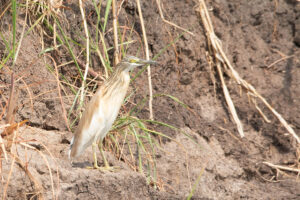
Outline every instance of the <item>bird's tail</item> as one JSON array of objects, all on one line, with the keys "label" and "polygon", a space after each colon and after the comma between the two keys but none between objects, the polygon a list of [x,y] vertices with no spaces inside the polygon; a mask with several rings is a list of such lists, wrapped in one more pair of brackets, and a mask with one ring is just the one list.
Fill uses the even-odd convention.
[{"label": "bird's tail", "polygon": [[70,160],[71,158],[72,147],[73,145],[75,136],[73,136],[73,138],[71,140],[70,144],[70,148],[68,152],[68,156]]}]

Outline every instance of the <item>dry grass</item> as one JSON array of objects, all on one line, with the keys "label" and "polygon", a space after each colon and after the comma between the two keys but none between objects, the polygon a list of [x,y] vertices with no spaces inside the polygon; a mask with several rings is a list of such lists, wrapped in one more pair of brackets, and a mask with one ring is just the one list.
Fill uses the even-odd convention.
[{"label": "dry grass", "polygon": [[208,47],[209,63],[213,63],[216,67],[220,78],[223,89],[224,94],[229,110],[232,115],[233,119],[237,126],[238,131],[241,137],[244,137],[244,134],[241,121],[240,121],[235,109],[234,103],[232,101],[225,82],[223,76],[223,71],[236,82],[238,86],[242,87],[252,102],[255,102],[255,107],[267,122],[269,121],[262,112],[256,103],[256,99],[261,100],[263,104],[267,107],[286,129],[290,133],[292,137],[294,137],[298,144],[300,144],[300,139],[292,128],[280,114],[268,103],[264,97],[258,93],[254,87],[245,80],[241,78],[238,73],[231,64],[229,60],[223,50],[221,42],[216,35],[205,3],[203,0],[199,0],[199,6],[197,11],[200,13],[201,19],[205,30],[208,43]]}]

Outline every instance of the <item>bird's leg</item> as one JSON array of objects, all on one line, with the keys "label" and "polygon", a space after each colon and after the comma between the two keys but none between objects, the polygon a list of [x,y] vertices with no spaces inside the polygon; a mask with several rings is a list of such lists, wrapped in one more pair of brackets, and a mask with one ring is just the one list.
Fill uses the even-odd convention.
[{"label": "bird's leg", "polygon": [[103,147],[102,140],[101,140],[98,145],[99,149],[101,153],[101,155],[103,159],[105,168],[110,168],[108,161],[107,161],[103,151]]},{"label": "bird's leg", "polygon": [[99,169],[102,168],[98,166],[97,159],[96,149],[97,143],[95,142],[93,142],[92,146],[94,161],[94,166],[92,167],[86,167],[89,169]]},{"label": "bird's leg", "polygon": [[94,167],[95,169],[99,169],[98,163],[97,160],[96,148],[97,144],[96,142],[93,142],[92,146],[94,159]]},{"label": "bird's leg", "polygon": [[102,158],[104,163],[104,167],[103,168],[102,166],[100,170],[107,171],[112,171],[117,168],[119,167],[111,167],[106,159],[105,155],[104,154],[102,140],[101,140],[98,145],[99,149],[101,153]]}]

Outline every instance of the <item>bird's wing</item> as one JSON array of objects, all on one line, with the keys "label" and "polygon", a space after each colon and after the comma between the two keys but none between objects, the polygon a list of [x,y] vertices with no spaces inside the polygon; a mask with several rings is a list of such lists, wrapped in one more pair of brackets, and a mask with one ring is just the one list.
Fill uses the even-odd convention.
[{"label": "bird's wing", "polygon": [[69,156],[74,157],[78,156],[89,146],[97,139],[97,135],[103,131],[105,127],[103,111],[102,113],[101,103],[100,96],[97,92],[88,104],[85,111],[84,112],[80,121],[77,129],[73,138],[72,138]]}]

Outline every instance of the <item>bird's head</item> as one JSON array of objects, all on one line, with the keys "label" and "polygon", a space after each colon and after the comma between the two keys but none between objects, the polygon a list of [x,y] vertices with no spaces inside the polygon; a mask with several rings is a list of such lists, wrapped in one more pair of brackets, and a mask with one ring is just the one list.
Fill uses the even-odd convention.
[{"label": "bird's head", "polygon": [[127,71],[127,72],[132,70],[137,67],[146,65],[147,64],[156,64],[156,62],[151,60],[145,60],[132,56],[127,56],[118,64],[119,66],[122,70],[123,71]]}]

